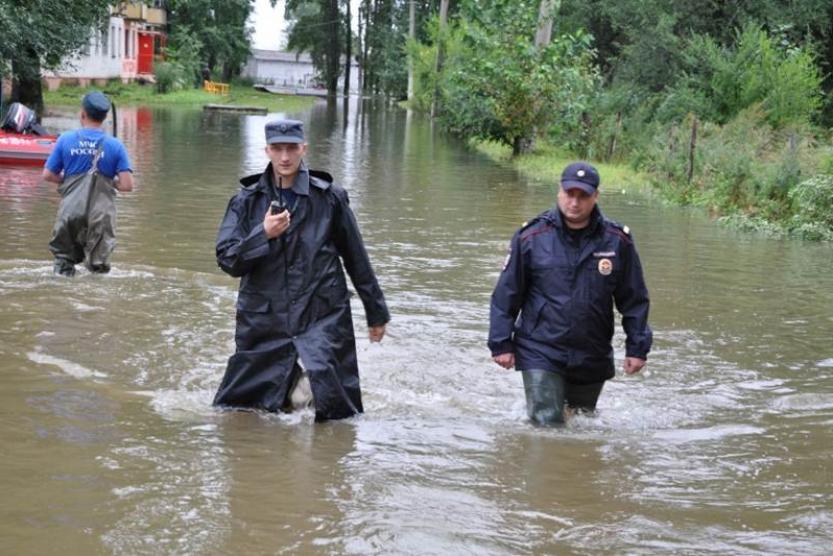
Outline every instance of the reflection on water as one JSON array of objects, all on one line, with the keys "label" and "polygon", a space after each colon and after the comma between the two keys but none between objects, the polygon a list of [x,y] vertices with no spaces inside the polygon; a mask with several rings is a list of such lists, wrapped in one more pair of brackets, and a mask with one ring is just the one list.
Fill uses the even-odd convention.
[{"label": "reflection on water", "polygon": [[[824,554],[833,537],[833,495],[827,462],[833,454],[833,352],[828,341],[833,324],[833,256],[829,246],[769,240],[718,229],[701,215],[623,193],[602,178],[602,210],[634,229],[651,291],[656,344],[646,373],[607,383],[595,418],[579,417],[563,430],[540,430],[526,424],[520,378],[491,364],[485,346],[489,297],[513,230],[552,203],[553,187],[491,163],[440,134],[421,118],[367,101],[348,106],[319,104],[305,114],[280,114],[304,120],[311,146],[309,166],[330,171],[348,191],[394,317],[384,343],[370,346],[361,317],[356,319],[366,415],[348,421],[315,425],[311,414],[216,413],[209,405],[233,346],[235,281],[219,272],[212,257],[216,228],[239,178],[265,166],[262,129],[267,116],[204,113],[198,110],[120,107],[118,128],[135,164],[137,189],[119,200],[118,244],[110,276],[91,275],[82,269],[73,281],[52,276],[47,244],[58,200],[53,186],[39,182],[39,169],[0,168],[0,304],[2,484],[5,500],[0,529],[9,553],[100,553],[460,554],[643,553]],[[69,112],[46,125],[72,127],[75,119]],[[624,338],[616,334],[617,357],[624,356]]]}]

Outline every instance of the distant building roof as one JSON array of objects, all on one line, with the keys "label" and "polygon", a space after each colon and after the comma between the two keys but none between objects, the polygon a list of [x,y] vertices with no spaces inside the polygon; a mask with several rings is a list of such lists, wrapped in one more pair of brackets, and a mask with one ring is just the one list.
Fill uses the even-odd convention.
[{"label": "distant building roof", "polygon": [[312,63],[311,56],[306,52],[302,52],[299,54],[295,52],[280,51],[263,49],[252,49],[252,57],[258,60],[280,61],[291,62],[299,62],[311,64]]}]

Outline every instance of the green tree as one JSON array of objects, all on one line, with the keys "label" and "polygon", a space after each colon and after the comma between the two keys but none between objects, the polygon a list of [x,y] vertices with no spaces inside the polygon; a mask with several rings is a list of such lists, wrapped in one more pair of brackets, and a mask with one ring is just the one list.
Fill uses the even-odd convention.
[{"label": "green tree", "polygon": [[[170,38],[170,47],[180,53],[184,50],[192,50],[195,38],[199,45],[198,64],[194,69],[195,73],[191,78],[191,82],[198,83],[197,72],[202,64],[207,65],[212,72],[219,74],[221,80],[227,82],[239,74],[250,53],[250,37],[253,30],[246,24],[253,11],[253,0],[168,0],[167,5],[169,25],[173,32]],[[177,31],[183,27],[188,29],[183,35]],[[189,52],[189,60],[193,55]]]},{"label": "green tree", "polygon": [[288,48],[299,52],[308,52],[316,69],[330,96],[336,96],[338,79],[341,73],[340,58],[345,49],[345,42],[351,35],[345,24],[345,15],[341,12],[339,0],[286,0],[286,15],[291,24],[289,31]]},{"label": "green tree", "polygon": [[75,0],[70,3],[59,0],[0,0],[0,27],[4,36],[0,42],[0,75],[12,77],[12,100],[21,102],[31,107],[39,114],[43,112],[43,98],[40,78],[42,69],[57,69],[66,57],[78,51],[87,44],[95,28],[107,24],[110,0]]},{"label": "green tree", "polygon": [[570,35],[561,35],[547,45],[536,46],[535,38],[539,14],[539,2],[531,0],[469,0],[463,3],[462,16],[451,31],[445,68],[439,77],[443,95],[440,119],[446,128],[462,136],[495,140],[512,146],[514,154],[520,154],[529,148],[528,140],[535,128],[546,129],[557,119],[561,121],[577,120],[598,82],[598,75],[592,63],[591,37],[579,31]]}]

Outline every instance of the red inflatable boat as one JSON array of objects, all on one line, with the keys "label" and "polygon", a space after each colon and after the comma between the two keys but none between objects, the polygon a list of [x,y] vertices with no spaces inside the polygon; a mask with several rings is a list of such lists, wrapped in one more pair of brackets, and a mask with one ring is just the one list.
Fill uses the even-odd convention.
[{"label": "red inflatable boat", "polygon": [[57,136],[51,135],[43,135],[23,134],[0,130],[0,164],[9,165],[38,165],[42,166],[55,146]]},{"label": "red inflatable boat", "polygon": [[29,108],[15,101],[11,105],[0,123],[0,164],[29,165],[43,165],[54,147],[57,140],[56,136],[47,134],[43,128],[37,123],[36,114]]}]

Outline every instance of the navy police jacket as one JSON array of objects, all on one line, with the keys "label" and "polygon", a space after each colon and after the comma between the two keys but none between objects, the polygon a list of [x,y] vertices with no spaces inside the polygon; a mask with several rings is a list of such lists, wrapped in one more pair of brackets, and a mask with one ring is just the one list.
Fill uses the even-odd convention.
[{"label": "navy police jacket", "polygon": [[557,372],[576,382],[598,382],[614,377],[613,351],[611,343],[614,331],[614,302],[622,317],[622,325],[626,333],[626,355],[646,359],[652,343],[652,332],[648,324],[649,299],[638,254],[627,228],[606,219],[598,208],[594,208],[588,228],[577,248],[568,246],[567,231],[557,207],[540,215],[522,227],[513,237],[508,258],[491,297],[489,347],[493,355],[514,352],[517,370],[539,369]]}]

